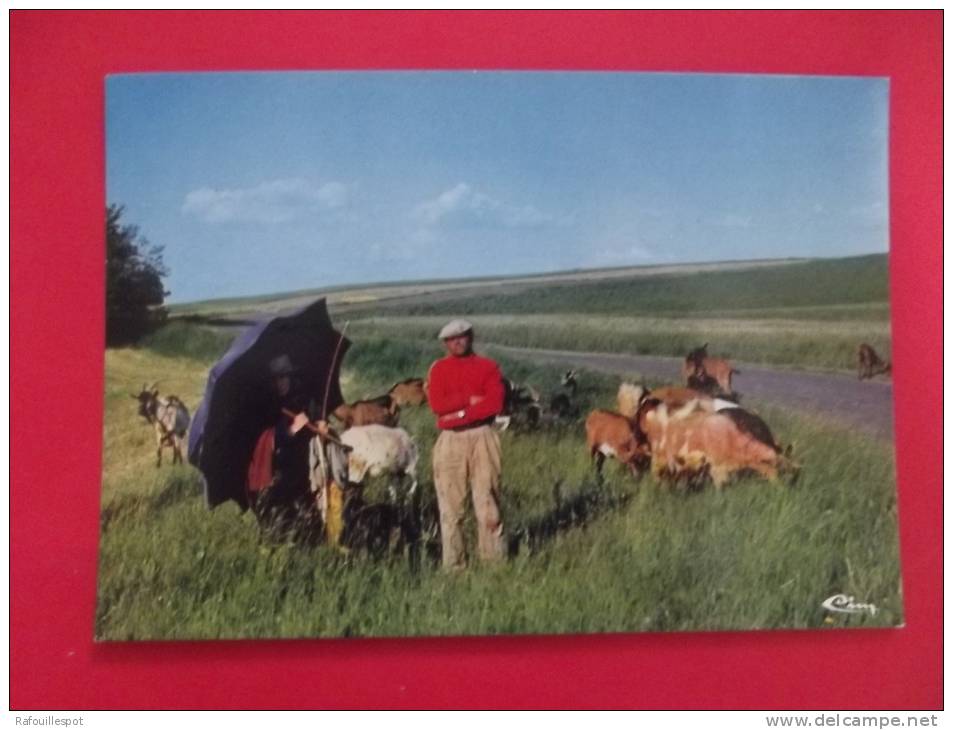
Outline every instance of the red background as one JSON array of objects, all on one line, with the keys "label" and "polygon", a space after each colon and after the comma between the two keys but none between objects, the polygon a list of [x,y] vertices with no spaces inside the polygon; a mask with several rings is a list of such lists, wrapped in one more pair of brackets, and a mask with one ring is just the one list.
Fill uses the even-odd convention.
[{"label": "red background", "polygon": [[[721,12],[525,13],[103,12],[69,13],[14,11],[11,17],[11,269],[12,275],[11,702],[14,709],[69,708],[420,707],[851,708],[937,708],[941,706],[942,536],[941,399],[909,396],[941,392],[942,12]],[[873,75],[891,77],[891,283],[902,559],[907,626],[897,630],[425,639],[93,644],[100,478],[103,346],[104,75],[115,72],[262,69],[407,69],[413,68],[658,70]]]}]

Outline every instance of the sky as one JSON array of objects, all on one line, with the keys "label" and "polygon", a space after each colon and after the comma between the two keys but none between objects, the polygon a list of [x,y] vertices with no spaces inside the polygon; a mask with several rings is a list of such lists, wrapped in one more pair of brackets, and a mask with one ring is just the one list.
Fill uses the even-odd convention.
[{"label": "sky", "polygon": [[356,283],[528,273],[582,268],[800,256],[847,256],[888,250],[888,79],[882,78],[745,75],[482,71],[478,72],[334,72],[131,74],[106,78],[107,203],[124,205],[123,221],[137,226],[150,243],[163,246],[170,303]]}]

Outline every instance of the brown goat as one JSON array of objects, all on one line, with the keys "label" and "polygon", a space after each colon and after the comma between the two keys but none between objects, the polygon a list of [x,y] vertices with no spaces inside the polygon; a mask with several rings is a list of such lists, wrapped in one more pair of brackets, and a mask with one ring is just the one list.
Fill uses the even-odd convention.
[{"label": "brown goat", "polygon": [[639,476],[649,464],[649,456],[646,444],[640,442],[634,422],[621,414],[605,410],[595,410],[588,415],[585,424],[587,439],[587,448],[591,459],[595,464],[597,472],[601,474],[603,464],[606,456],[611,456],[630,469],[633,475]]},{"label": "brown goat", "polygon": [[393,427],[397,426],[399,418],[399,407],[390,396],[383,396],[379,398],[359,401],[349,404],[343,404],[333,411],[333,415],[347,428],[366,425],[377,424]]},{"label": "brown goat", "polygon": [[733,375],[739,373],[728,360],[708,356],[707,343],[701,347],[691,351],[686,357],[683,366],[682,373],[687,385],[691,388],[703,391],[711,395],[721,394],[733,395],[731,380]]},{"label": "brown goat", "polygon": [[635,418],[641,406],[650,398],[664,402],[671,413],[687,407],[687,412],[698,410],[712,412],[737,407],[736,403],[725,399],[713,397],[699,390],[681,386],[664,386],[649,390],[643,386],[622,382],[617,393],[617,412],[628,418]]},{"label": "brown goat", "polygon": [[395,384],[390,390],[388,394],[397,405],[401,407],[406,406],[416,406],[424,404],[427,402],[426,382],[420,378],[410,378]]},{"label": "brown goat", "polygon": [[755,416],[739,409],[713,413],[698,411],[674,417],[664,403],[652,402],[651,406],[642,410],[639,420],[639,431],[644,433],[650,447],[652,472],[656,477],[674,480],[685,479],[691,482],[710,477],[719,490],[734,474],[752,470],[774,482],[782,472],[797,475],[797,467],[790,461],[789,452],[782,452],[775,442],[766,425]]},{"label": "brown goat", "polygon": [[670,411],[678,410],[690,404],[694,404],[696,410],[712,412],[738,408],[738,403],[727,398],[714,397],[696,389],[680,386],[662,386],[652,390],[645,395],[657,399],[666,404]]},{"label": "brown goat", "polygon": [[715,410],[712,408],[707,408],[706,405],[713,401],[712,397],[698,390],[692,388],[679,386],[663,386],[651,390],[650,395],[666,404],[669,409],[677,409],[685,406],[693,401],[697,401],[702,408],[706,410]]},{"label": "brown goat", "polygon": [[858,379],[868,379],[873,377],[878,374],[890,374],[892,369],[889,361],[882,360],[873,348],[868,343],[861,343],[858,348],[857,355]]}]

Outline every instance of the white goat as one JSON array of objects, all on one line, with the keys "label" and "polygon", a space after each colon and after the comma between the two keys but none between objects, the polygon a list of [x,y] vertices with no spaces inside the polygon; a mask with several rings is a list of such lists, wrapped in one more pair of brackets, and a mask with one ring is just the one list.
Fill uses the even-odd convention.
[{"label": "white goat", "polygon": [[[383,474],[388,474],[398,477],[409,476],[412,480],[406,496],[413,496],[418,484],[416,470],[418,459],[418,449],[409,434],[403,429],[374,424],[362,426],[355,426],[345,431],[341,436],[341,442],[352,449],[348,454],[348,482],[361,484],[367,475],[376,476]],[[389,493],[392,500],[396,501],[396,491],[392,483],[389,487]]]}]

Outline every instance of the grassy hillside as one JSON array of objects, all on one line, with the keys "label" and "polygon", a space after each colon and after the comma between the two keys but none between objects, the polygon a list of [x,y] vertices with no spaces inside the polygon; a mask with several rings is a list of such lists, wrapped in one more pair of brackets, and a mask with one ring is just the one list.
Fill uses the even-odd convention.
[{"label": "grassy hillside", "polygon": [[[515,346],[679,356],[707,341],[713,354],[755,364],[839,371],[854,371],[858,344],[866,341],[889,360],[891,343],[887,291],[887,256],[883,254],[849,258],[727,264],[700,271],[691,266],[624,269],[583,272],[571,283],[549,275],[497,280],[446,281],[442,290],[426,289],[440,282],[420,282],[422,289],[406,283],[375,291],[372,284],[350,292],[355,296],[331,301],[331,310],[339,320],[350,320],[352,334],[429,341],[449,317],[466,316],[476,323],[481,340]],[[230,305],[251,313],[255,306],[278,309],[291,303],[303,304],[298,292],[253,299],[195,304],[226,317]],[[198,342],[187,344],[193,351],[204,346]]]},{"label": "grassy hillside", "polygon": [[790,263],[747,270],[668,274],[649,277],[550,285],[475,295],[471,294],[366,307],[340,315],[352,320],[352,333],[430,341],[449,316],[466,316],[474,322],[481,340],[508,345],[560,349],[679,356],[707,341],[713,354],[758,364],[842,371],[855,369],[857,345],[865,341],[889,358],[890,337],[886,255]]},{"label": "grassy hillside", "polygon": [[[456,314],[460,315],[483,314],[561,313],[634,315],[639,314],[686,316],[731,310],[744,310],[750,318],[768,309],[837,307],[845,317],[851,314],[843,305],[884,304],[887,300],[887,255],[873,255],[859,257],[810,261],[748,270],[676,274],[564,284],[558,283],[490,296],[484,294],[433,303],[415,302],[388,308],[389,313],[397,315]],[[876,311],[885,316],[883,307],[865,312]]]},{"label": "grassy hillside", "polygon": [[[416,571],[401,557],[376,561],[360,555],[345,556],[325,547],[310,549],[261,541],[253,518],[228,504],[209,513],[201,500],[199,474],[189,466],[154,468],[151,431],[137,416],[128,395],[146,380],[162,379],[163,389],[176,391],[195,411],[209,366],[228,341],[218,333],[191,334],[188,328],[161,332],[142,348],[107,351],[104,486],[96,636],[101,639],[138,639],[465,634],[507,632],[560,632],[890,626],[902,621],[892,454],[878,442],[800,415],[754,403],[784,443],[793,442],[804,471],[795,488],[746,479],[720,493],[671,491],[646,478],[640,485],[610,464],[602,488],[593,481],[579,421],[539,431],[504,433],[504,521],[519,550],[503,566],[476,566],[459,576],[444,575],[429,559]],[[437,342],[417,344],[359,336],[345,362],[343,385],[348,399],[381,392],[399,378],[422,374],[439,351]],[[426,501],[434,500],[429,457],[435,434],[431,416],[422,408],[405,410],[401,421],[421,447],[421,486]],[[617,379],[583,372],[580,397],[584,408],[611,404]],[[877,615],[826,615],[819,604],[841,591],[878,606]],[[549,391],[559,381],[555,370],[506,361],[509,375]],[[558,520],[568,503],[586,507],[578,520]],[[384,484],[371,484],[371,497],[383,497]]]},{"label": "grassy hillside", "polygon": [[321,297],[327,297],[331,303],[376,301],[439,292],[453,291],[457,295],[467,295],[477,290],[521,287],[561,281],[565,283],[616,278],[642,278],[669,274],[729,269],[737,271],[780,266],[802,259],[783,259],[735,261],[700,263],[667,264],[570,270],[455,278],[365,282],[255,295],[223,298],[177,303],[170,305],[169,310],[174,316],[187,315],[219,315],[231,313],[270,310]]}]

